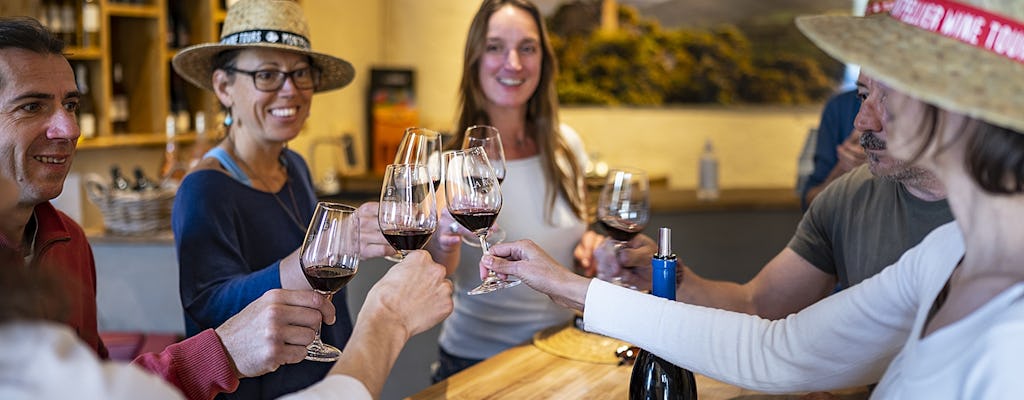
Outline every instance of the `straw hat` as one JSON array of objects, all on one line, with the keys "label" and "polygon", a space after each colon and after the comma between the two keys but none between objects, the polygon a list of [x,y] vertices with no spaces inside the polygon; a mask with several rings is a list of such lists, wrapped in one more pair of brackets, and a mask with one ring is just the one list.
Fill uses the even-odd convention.
[{"label": "straw hat", "polygon": [[1024,12],[1024,2],[1017,0],[896,0],[890,14],[878,14],[865,17],[835,16],[806,16],[795,19],[797,27],[820,48],[842,61],[859,64],[867,73],[893,87],[923,101],[1004,127],[1024,133]]},{"label": "straw hat", "polygon": [[351,82],[356,72],[350,63],[342,59],[311,50],[308,25],[299,4],[293,0],[241,0],[230,7],[223,25],[220,42],[195,45],[184,49],[177,53],[171,62],[178,74],[190,82],[205,89],[212,90],[213,57],[224,50],[251,48],[257,47],[283,50],[310,56],[314,65],[322,70],[320,85],[314,91],[319,92],[341,88]]}]

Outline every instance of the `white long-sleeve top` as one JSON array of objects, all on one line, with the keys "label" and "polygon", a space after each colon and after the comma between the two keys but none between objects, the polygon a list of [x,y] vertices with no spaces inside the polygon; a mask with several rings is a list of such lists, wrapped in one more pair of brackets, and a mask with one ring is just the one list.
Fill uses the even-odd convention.
[{"label": "white long-sleeve top", "polygon": [[770,321],[753,316],[673,302],[592,279],[586,298],[584,319],[586,330],[630,341],[676,364],[721,381],[759,391],[780,392],[825,390],[856,386],[881,381],[872,398],[961,398],[966,399],[1023,398],[1024,387],[1019,381],[1024,374],[1024,282],[1011,287],[968,316],[920,340],[923,323],[933,302],[965,252],[961,232],[954,222],[939,227],[891,267],[856,286],[832,296],[782,320]]}]

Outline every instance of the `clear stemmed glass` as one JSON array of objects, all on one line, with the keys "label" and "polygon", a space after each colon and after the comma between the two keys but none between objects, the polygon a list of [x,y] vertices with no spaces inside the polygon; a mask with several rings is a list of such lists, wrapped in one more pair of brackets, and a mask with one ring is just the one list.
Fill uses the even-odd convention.
[{"label": "clear stemmed glass", "polygon": [[[300,265],[307,280],[314,290],[330,301],[332,296],[352,279],[357,272],[359,260],[359,221],[356,208],[336,203],[318,202],[313,217],[308,228],[299,255]],[[326,362],[336,361],[342,353],[337,347],[321,342],[319,329],[314,340],[307,348],[306,360]]]},{"label": "clear stemmed glass", "polygon": [[435,190],[439,189],[443,176],[443,166],[441,161],[442,143],[441,135],[435,131],[423,128],[411,127],[406,129],[395,156],[394,164],[418,164],[426,166],[429,175]]},{"label": "clear stemmed glass", "polygon": [[[609,243],[614,246],[616,252],[646,227],[649,217],[649,181],[645,172],[637,169],[620,168],[611,170],[608,175],[599,197],[597,210],[598,222],[610,236]],[[598,273],[598,278],[618,283],[622,278],[614,276],[604,276],[600,267]]]},{"label": "clear stemmed glass", "polygon": [[[506,160],[500,135],[498,129],[492,126],[484,125],[471,126],[466,129],[462,145],[462,149],[468,149],[474,147],[479,147],[483,148],[494,170],[496,178],[500,186],[506,175]],[[499,243],[506,238],[506,232],[499,227],[492,227],[487,237],[490,243]],[[463,236],[463,242],[474,247],[479,247],[478,243],[470,238]]]},{"label": "clear stemmed glass", "polygon": [[[395,155],[394,164],[420,164],[426,167],[435,191],[439,189],[443,174],[443,167],[441,158],[442,144],[441,135],[437,132],[429,129],[417,127],[410,127],[405,130]],[[389,256],[384,259],[395,262],[400,262],[404,255]]]},{"label": "clear stemmed glass", "polygon": [[383,235],[398,253],[399,262],[410,251],[422,248],[436,230],[438,219],[437,204],[432,179],[424,165],[416,164],[391,164],[386,167],[380,198],[378,217],[378,222]]},{"label": "clear stemmed glass", "polygon": [[[475,147],[446,153],[446,164],[445,191],[448,210],[452,217],[463,226],[476,234],[485,255],[489,254],[487,239],[488,232],[502,206],[502,198],[500,186],[486,154],[482,148]],[[514,287],[522,281],[509,275],[505,280],[500,279],[492,270],[482,284],[467,293],[471,295],[487,293],[503,288]]]}]

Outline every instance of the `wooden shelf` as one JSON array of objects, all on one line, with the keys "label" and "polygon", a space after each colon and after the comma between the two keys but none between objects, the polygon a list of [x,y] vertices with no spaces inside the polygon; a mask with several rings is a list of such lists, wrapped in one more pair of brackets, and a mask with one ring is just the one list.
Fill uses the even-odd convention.
[{"label": "wooden shelf", "polygon": [[[79,142],[77,146],[77,150],[91,150],[134,147],[142,147],[161,146],[166,144],[166,136],[162,133],[130,133],[121,135],[107,136],[101,136],[90,139],[84,139]],[[175,135],[175,142],[186,144],[194,142],[196,137],[195,133],[188,133]]]},{"label": "wooden shelf", "polygon": [[160,7],[152,5],[140,5],[130,4],[108,3],[108,15],[112,17],[148,18],[158,18],[162,15],[163,11]]},{"label": "wooden shelf", "polygon": [[67,58],[70,60],[97,61],[101,60],[104,54],[101,48],[97,47],[73,47],[69,46],[64,49]]}]

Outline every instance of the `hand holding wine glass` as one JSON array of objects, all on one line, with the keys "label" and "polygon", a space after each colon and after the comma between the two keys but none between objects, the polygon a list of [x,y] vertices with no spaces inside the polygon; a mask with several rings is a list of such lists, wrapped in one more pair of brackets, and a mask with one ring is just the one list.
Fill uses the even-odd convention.
[{"label": "hand holding wine glass", "polygon": [[[475,147],[479,147],[483,149],[487,156],[495,173],[495,177],[500,185],[504,180],[506,176],[506,160],[500,134],[496,127],[485,125],[474,125],[466,129],[462,145],[463,150]],[[487,237],[489,244],[501,243],[506,237],[506,232],[498,226],[490,227],[490,231]],[[479,247],[479,244],[470,237],[463,236],[464,243],[474,247]]]},{"label": "hand holding wine glass", "polygon": [[[483,149],[478,147],[446,153],[447,161],[445,184],[445,191],[448,209],[453,218],[462,225],[476,234],[486,257],[488,253],[487,233],[502,206],[502,197],[499,183]],[[521,281],[511,276],[504,280],[500,279],[492,271],[481,285],[469,292],[470,295],[480,294],[518,285]]]},{"label": "hand holding wine glass", "polygon": [[[311,287],[329,301],[334,294],[348,283],[354,276],[358,270],[360,244],[359,237],[359,220],[356,208],[336,203],[321,202],[317,205],[299,254],[299,261],[305,276]],[[321,341],[318,330],[314,340],[307,348],[306,360],[326,362],[336,361],[341,353],[339,349]]]},{"label": "hand holding wine glass", "polygon": [[378,215],[378,221],[381,231],[390,244],[399,254],[397,258],[401,261],[409,251],[421,249],[436,230],[438,218],[435,194],[432,181],[425,166],[417,164],[392,164],[387,166],[381,191]]},{"label": "hand holding wine glass", "polygon": [[[597,211],[598,221],[610,237],[606,245],[614,246],[613,255],[622,247],[645,228],[649,218],[649,184],[647,176],[644,171],[633,169],[613,169],[609,173],[605,184],[600,194]],[[622,279],[615,275],[616,269],[610,269],[607,260],[598,259],[598,279],[610,281],[614,283]]]}]

